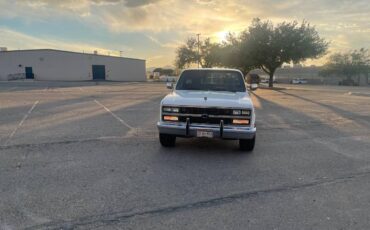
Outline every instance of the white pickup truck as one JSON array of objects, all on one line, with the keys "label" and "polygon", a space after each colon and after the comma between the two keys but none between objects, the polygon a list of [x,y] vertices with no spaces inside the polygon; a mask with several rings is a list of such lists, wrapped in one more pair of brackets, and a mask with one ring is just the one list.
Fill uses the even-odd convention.
[{"label": "white pickup truck", "polygon": [[[161,146],[169,147],[174,146],[176,141],[176,137],[193,137],[214,138],[239,140],[239,145],[241,150],[252,151],[254,147],[256,136],[255,113],[252,101],[246,88],[243,75],[239,70],[229,69],[189,69],[182,72],[176,85],[174,90],[163,99],[160,104],[160,119],[157,124]],[[172,83],[168,83],[168,88],[173,88]]]}]

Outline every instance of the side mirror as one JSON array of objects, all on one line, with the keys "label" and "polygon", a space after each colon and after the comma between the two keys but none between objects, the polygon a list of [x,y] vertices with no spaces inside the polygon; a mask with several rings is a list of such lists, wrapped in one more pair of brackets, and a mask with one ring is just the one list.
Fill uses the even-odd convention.
[{"label": "side mirror", "polygon": [[250,89],[253,91],[257,90],[258,86],[258,84],[254,83],[253,82],[250,86]]},{"label": "side mirror", "polygon": [[166,88],[169,89],[173,89],[173,83],[171,82],[167,82],[166,84]]}]

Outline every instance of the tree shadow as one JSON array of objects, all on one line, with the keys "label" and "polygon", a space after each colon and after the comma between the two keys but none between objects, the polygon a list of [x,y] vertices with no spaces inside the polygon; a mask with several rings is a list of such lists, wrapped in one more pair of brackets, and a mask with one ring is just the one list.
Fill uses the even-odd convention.
[{"label": "tree shadow", "polygon": [[305,97],[304,97],[281,90],[275,90],[278,92],[282,94],[290,96],[301,100],[315,104],[328,109],[335,113],[340,115],[350,120],[353,120],[363,125],[369,126],[370,124],[370,116],[362,115],[352,112],[351,111],[342,109],[336,106],[331,105],[322,103],[317,101],[312,100]]}]

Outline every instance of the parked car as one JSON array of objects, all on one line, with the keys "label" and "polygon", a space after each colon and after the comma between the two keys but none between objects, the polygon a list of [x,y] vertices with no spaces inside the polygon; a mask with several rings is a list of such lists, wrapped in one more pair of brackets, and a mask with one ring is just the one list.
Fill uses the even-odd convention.
[{"label": "parked car", "polygon": [[[255,114],[253,104],[246,87],[243,75],[239,70],[231,69],[189,69],[182,72],[176,85],[173,91],[163,98],[160,104],[160,119],[157,124],[159,132],[159,140],[163,147],[170,147],[175,145],[176,137],[190,137],[209,138],[232,139],[239,140],[239,146],[241,150],[253,151],[256,137]],[[173,83],[167,83],[168,88],[173,88]]]},{"label": "parked car", "polygon": [[247,85],[250,90],[255,90],[257,89],[260,82],[260,76],[257,74],[247,74],[245,78]]},{"label": "parked car", "polygon": [[175,82],[177,81],[177,77],[175,76],[169,76],[163,75],[159,77],[159,81],[168,82]]},{"label": "parked car", "polygon": [[263,83],[269,83],[269,79],[265,78],[262,78],[260,82]]},{"label": "parked car", "polygon": [[339,85],[348,86],[356,86],[360,85],[353,80],[351,79],[345,79],[343,80],[338,83]]},{"label": "parked car", "polygon": [[[264,83],[268,84],[269,82],[269,78],[261,78],[260,83]],[[277,83],[277,81],[274,75],[273,79],[273,83]]]},{"label": "parked car", "polygon": [[297,78],[296,79],[292,79],[291,82],[291,84],[306,84],[309,82],[305,79]]}]

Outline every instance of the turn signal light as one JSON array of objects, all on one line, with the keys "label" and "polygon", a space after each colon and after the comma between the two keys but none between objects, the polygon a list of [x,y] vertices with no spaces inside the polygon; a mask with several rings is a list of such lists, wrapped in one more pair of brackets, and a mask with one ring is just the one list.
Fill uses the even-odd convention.
[{"label": "turn signal light", "polygon": [[163,116],[163,120],[168,121],[178,121],[179,120],[177,116]]},{"label": "turn signal light", "polygon": [[250,121],[247,119],[234,119],[232,120],[233,124],[244,125],[249,125]]}]

